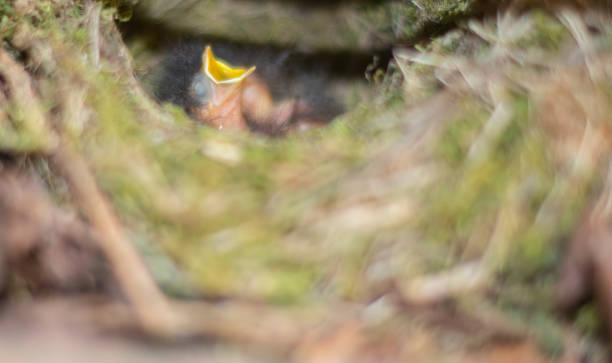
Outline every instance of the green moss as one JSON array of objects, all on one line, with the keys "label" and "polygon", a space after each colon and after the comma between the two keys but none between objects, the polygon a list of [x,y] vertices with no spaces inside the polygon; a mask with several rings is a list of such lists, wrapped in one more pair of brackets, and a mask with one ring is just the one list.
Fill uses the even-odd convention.
[{"label": "green moss", "polygon": [[81,44],[83,45],[87,44],[89,38],[89,34],[85,28],[78,28],[74,33],[74,38],[77,44]]},{"label": "green moss", "polygon": [[581,333],[591,337],[596,337],[599,332],[601,332],[603,323],[601,317],[601,312],[597,305],[591,302],[592,303],[587,304],[580,308],[578,312],[574,321],[574,325],[578,331],[582,332]]},{"label": "green moss", "polygon": [[522,38],[517,42],[517,46],[524,49],[532,47],[538,48],[553,53],[559,51],[562,44],[569,39],[570,39],[571,35],[565,26],[558,21],[558,19],[553,16],[542,11],[535,11],[530,14],[533,24],[532,30],[526,37]]},{"label": "green moss", "polygon": [[[458,120],[450,123],[444,131],[440,141],[437,145],[437,150],[439,155],[453,165],[458,166],[466,157],[470,147],[481,130],[488,114],[484,110],[474,109],[476,110],[466,112],[465,116]],[[474,106],[480,107],[478,104]]]},{"label": "green moss", "polygon": [[16,24],[15,10],[11,2],[6,0],[1,2],[0,3],[0,36],[3,40],[8,39],[12,37]]},{"label": "green moss", "polygon": [[560,358],[563,354],[565,350],[563,334],[561,328],[556,321],[549,317],[544,315],[536,315],[531,322],[540,347],[544,352],[555,358]]},{"label": "green moss", "polygon": [[[423,222],[430,235],[429,239],[448,243],[452,240],[460,240],[467,239],[477,223],[482,223],[483,218],[498,209],[504,201],[519,174],[514,168],[518,168],[521,158],[519,150],[524,143],[523,134],[526,126],[525,103],[525,96],[515,96],[512,109],[515,114],[497,135],[489,136],[485,133],[484,110],[468,105],[468,114],[457,121],[449,123],[440,140],[438,151],[452,169],[447,177],[455,182],[451,184],[438,184],[430,191],[432,203],[424,215]],[[477,142],[489,144],[489,151],[481,150],[487,155],[474,157],[469,155],[468,150]]]}]

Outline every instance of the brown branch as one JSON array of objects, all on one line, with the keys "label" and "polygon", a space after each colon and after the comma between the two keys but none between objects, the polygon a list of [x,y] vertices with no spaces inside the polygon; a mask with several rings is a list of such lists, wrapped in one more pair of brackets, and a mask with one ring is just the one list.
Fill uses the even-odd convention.
[{"label": "brown branch", "polygon": [[97,234],[100,247],[108,260],[121,287],[144,329],[153,335],[167,337],[173,335],[176,324],[175,317],[169,306],[165,297],[155,284],[143,262],[123,232],[119,222],[115,216],[110,205],[101,193],[91,172],[84,159],[64,143],[50,143],[50,140],[59,140],[42,109],[40,101],[34,90],[30,76],[21,65],[17,62],[4,50],[0,47],[0,71],[6,82],[10,99],[23,114],[23,122],[28,131],[44,139],[45,149],[53,166],[63,177],[71,189],[74,200],[82,214],[88,219]]},{"label": "brown branch", "polygon": [[[240,301],[217,302],[193,301],[189,302],[170,300],[169,304],[176,313],[190,319],[183,319],[180,325],[184,337],[189,339],[210,338],[251,346],[266,347],[274,350],[279,353],[289,353],[298,347],[307,338],[311,337],[315,333],[357,318],[361,310],[354,306],[344,306],[336,310],[312,308],[313,307],[290,308]],[[78,296],[38,299],[24,305],[28,311],[28,316],[37,320],[39,314],[43,314],[59,321],[64,325],[86,328],[109,333],[150,333],[142,330],[142,326],[127,306],[107,297],[98,295],[82,295]]]},{"label": "brown branch", "polygon": [[93,228],[97,232],[100,246],[110,263],[117,279],[144,328],[149,332],[160,337],[169,337],[173,335],[176,325],[175,316],[168,304],[165,297],[155,284],[142,260],[124,233],[109,204],[100,191],[93,176],[86,163],[80,155],[64,146],[57,149],[51,156],[52,165],[64,178],[71,188],[73,198],[80,211],[88,218]]}]

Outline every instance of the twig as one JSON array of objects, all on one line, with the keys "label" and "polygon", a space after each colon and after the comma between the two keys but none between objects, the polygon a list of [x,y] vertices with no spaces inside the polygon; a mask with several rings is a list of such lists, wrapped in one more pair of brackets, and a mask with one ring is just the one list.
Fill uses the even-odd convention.
[{"label": "twig", "polygon": [[100,54],[100,34],[99,30],[100,26],[100,18],[102,7],[98,2],[88,3],[87,18],[88,16],[89,43],[89,49],[91,61],[96,68],[99,66]]},{"label": "twig", "polygon": [[117,279],[144,328],[149,332],[161,337],[170,337],[175,333],[176,325],[176,316],[171,310],[165,297],[155,284],[142,260],[124,234],[110,206],[98,188],[95,180],[84,160],[80,155],[63,146],[58,148],[51,156],[52,165],[64,178],[71,189],[73,198],[79,209],[89,220],[93,228],[97,232],[100,246],[110,263]]},{"label": "twig", "polygon": [[107,53],[112,55],[113,59],[109,61],[118,63],[120,71],[123,73],[128,84],[128,90],[134,96],[134,100],[143,113],[146,114],[146,119],[157,122],[157,127],[163,127],[166,125],[173,124],[173,119],[169,116],[167,112],[149,97],[139,81],[134,75],[133,70],[133,60],[129,51],[123,42],[120,32],[113,23],[107,31],[102,39],[101,49],[103,54]]},{"label": "twig", "polygon": [[[319,328],[326,323],[342,322],[353,318],[361,311],[355,307],[342,307],[342,312],[319,309],[307,308],[300,309],[279,307],[242,301],[222,302],[191,301],[189,302],[170,300],[169,304],[178,314],[190,317],[181,322],[182,331],[189,331],[188,339],[213,338],[247,345],[273,348],[277,351],[288,353],[297,346],[307,333]],[[95,295],[82,295],[74,297],[66,297],[38,299],[25,305],[28,316],[37,319],[42,314],[47,315],[65,325],[89,327],[104,332],[121,332],[146,333],[127,306],[105,296]]]},{"label": "twig", "polygon": [[559,18],[565,25],[571,33],[584,56],[584,60],[591,80],[593,81],[599,78],[601,74],[595,66],[595,52],[592,38],[589,34],[588,30],[581,16],[575,12],[570,10],[562,10],[558,16]]},{"label": "twig", "polygon": [[478,162],[488,155],[492,146],[511,120],[513,115],[512,107],[507,100],[501,99],[497,103],[492,113],[486,122],[482,132],[481,133],[472,144],[469,149],[467,159],[471,162]]},{"label": "twig", "polygon": [[466,263],[436,274],[421,276],[407,283],[399,283],[400,291],[404,299],[411,304],[415,304],[422,305],[435,303],[467,293],[482,289],[490,278],[489,273],[483,261]]},{"label": "twig", "polygon": [[408,303],[425,304],[431,304],[486,289],[494,279],[495,273],[505,262],[508,256],[513,234],[521,227],[517,217],[520,209],[519,201],[522,188],[520,186],[516,188],[516,192],[509,195],[503,207],[499,212],[494,230],[489,239],[487,247],[481,258],[476,261],[464,263],[444,271],[434,274],[419,276],[408,282],[399,281],[398,286],[403,297]]},{"label": "twig", "polygon": [[35,93],[29,76],[22,66],[17,63],[4,49],[0,47],[0,72],[4,77],[8,90],[10,91],[9,100],[13,102],[21,114],[17,121],[26,133],[35,140],[35,144],[43,151],[49,150],[57,144],[57,138],[47,125],[45,114]]}]

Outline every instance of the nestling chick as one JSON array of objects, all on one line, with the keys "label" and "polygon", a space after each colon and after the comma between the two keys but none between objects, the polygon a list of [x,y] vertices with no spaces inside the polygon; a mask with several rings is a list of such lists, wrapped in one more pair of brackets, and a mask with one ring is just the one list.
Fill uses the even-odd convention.
[{"label": "nestling chick", "polygon": [[[298,87],[291,83],[291,77],[286,68],[280,67],[278,63],[262,62],[260,57],[258,66],[262,65],[265,72],[265,78],[255,72],[255,67],[236,67],[216,57],[208,44],[203,51],[195,45],[187,45],[176,49],[163,65],[163,74],[157,90],[157,96],[160,101],[168,101],[181,106],[195,119],[219,129],[245,130],[250,129],[276,135],[283,134],[292,129],[306,125],[323,124],[337,114],[337,110],[329,111],[333,102],[319,102],[326,97],[318,95],[317,102],[323,112],[318,112],[316,104],[305,101],[306,97],[295,93]],[[275,103],[269,85],[270,79],[281,78],[285,83],[281,100]],[[234,49],[223,47],[227,54],[239,53]],[[313,92],[324,93],[318,86]],[[328,117],[321,117],[326,112]]]},{"label": "nestling chick", "polygon": [[233,67],[215,58],[210,46],[207,46],[203,54],[201,71],[195,74],[189,88],[190,97],[193,102],[189,107],[189,112],[199,120],[219,129],[248,129],[242,113],[242,104],[244,85],[244,80],[256,70],[254,66],[249,68]]}]

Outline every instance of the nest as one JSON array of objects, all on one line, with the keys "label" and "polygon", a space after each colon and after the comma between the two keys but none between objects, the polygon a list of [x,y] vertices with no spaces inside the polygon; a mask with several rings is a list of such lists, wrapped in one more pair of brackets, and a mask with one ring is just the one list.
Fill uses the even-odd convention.
[{"label": "nest", "polygon": [[[0,219],[4,294],[17,296],[24,291],[38,298],[53,291],[96,293],[104,301],[71,300],[68,310],[105,329],[135,331],[159,339],[210,337],[270,347],[296,360],[375,358],[381,346],[402,360],[430,354],[452,355],[443,342],[460,334],[467,361],[499,350],[472,352],[466,347],[512,341],[524,355],[541,357],[533,341],[553,355],[576,354],[579,345],[571,330],[550,316],[555,274],[561,263],[562,241],[578,230],[574,244],[589,240],[588,253],[569,253],[558,289],[559,306],[574,308],[594,287],[607,307],[607,270],[597,256],[608,256],[602,245],[609,216],[610,54],[611,23],[605,14],[573,11],[508,13],[469,22],[417,49],[397,47],[388,72],[378,80],[376,97],[338,117],[327,127],[276,140],[247,133],[224,133],[193,122],[179,107],[155,103],[133,75],[132,60],[113,22],[114,11],[92,2],[55,1],[17,1],[2,30],[6,41],[0,52],[0,151]],[[528,314],[517,322],[495,304],[501,301]],[[530,323],[529,316],[542,317],[546,323]],[[422,341],[426,345],[405,345],[405,341]],[[203,299],[189,303],[178,296]],[[421,332],[423,324],[435,332]]]}]

